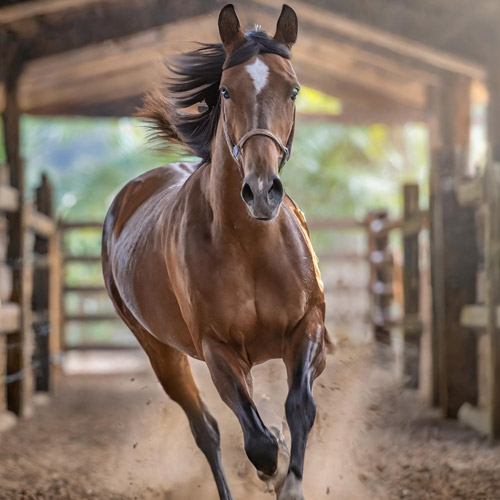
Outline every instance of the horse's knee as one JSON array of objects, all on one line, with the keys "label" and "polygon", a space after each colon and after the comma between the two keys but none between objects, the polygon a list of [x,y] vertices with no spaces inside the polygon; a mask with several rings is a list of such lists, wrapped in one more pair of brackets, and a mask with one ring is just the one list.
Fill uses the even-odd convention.
[{"label": "horse's knee", "polygon": [[262,433],[245,433],[245,450],[248,457],[257,470],[269,476],[273,475],[277,468],[279,447],[276,439],[266,428]]}]

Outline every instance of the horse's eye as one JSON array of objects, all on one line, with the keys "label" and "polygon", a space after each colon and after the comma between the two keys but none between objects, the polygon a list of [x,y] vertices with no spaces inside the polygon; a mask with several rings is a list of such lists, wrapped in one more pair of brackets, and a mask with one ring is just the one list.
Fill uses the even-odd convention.
[{"label": "horse's eye", "polygon": [[296,86],[296,88],[294,88],[292,92],[291,97],[292,100],[296,100],[297,97],[299,92],[299,90]]},{"label": "horse's eye", "polygon": [[220,91],[225,100],[230,98],[229,93],[227,88],[223,86],[223,87],[220,88]]}]

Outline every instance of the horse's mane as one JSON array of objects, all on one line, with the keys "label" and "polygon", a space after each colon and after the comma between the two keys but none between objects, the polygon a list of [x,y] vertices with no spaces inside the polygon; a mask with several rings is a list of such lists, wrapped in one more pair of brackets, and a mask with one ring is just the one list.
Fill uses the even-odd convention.
[{"label": "horse's mane", "polygon": [[[179,55],[167,67],[173,75],[166,80],[162,89],[156,89],[146,95],[143,108],[136,114],[150,125],[152,132],[152,137],[164,143],[162,149],[174,149],[179,146],[200,157],[204,163],[210,161],[212,140],[215,135],[220,114],[220,96],[219,87],[223,70],[243,63],[259,53],[271,53],[290,59],[290,53],[287,47],[260,30],[245,33],[245,42],[228,55],[220,43],[208,44],[204,43],[196,50]],[[182,110],[198,104],[198,113],[187,113]]]}]

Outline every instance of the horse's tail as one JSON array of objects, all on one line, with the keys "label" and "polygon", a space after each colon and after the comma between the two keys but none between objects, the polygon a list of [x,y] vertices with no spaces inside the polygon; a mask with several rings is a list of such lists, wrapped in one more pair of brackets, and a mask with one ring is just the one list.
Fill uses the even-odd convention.
[{"label": "horse's tail", "polygon": [[328,331],[325,326],[324,340],[325,338],[325,344],[327,352],[331,354],[334,353],[335,349],[335,342],[333,342],[328,332]]}]

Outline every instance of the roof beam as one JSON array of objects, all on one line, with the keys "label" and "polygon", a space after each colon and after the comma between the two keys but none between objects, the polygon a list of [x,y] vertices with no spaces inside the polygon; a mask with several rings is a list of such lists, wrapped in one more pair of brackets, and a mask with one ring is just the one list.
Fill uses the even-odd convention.
[{"label": "roof beam", "polygon": [[85,2],[78,0],[57,0],[64,8],[54,11],[48,8],[28,18],[21,17],[22,9],[16,17],[11,9],[29,6],[32,3],[0,9],[0,39],[3,57],[0,66],[5,66],[15,53],[17,60],[27,61],[79,48],[107,40],[116,39],[155,27],[213,11],[221,5],[221,0],[148,0],[90,0]]},{"label": "roof beam", "polygon": [[[369,47],[378,48],[403,57],[409,60],[419,61],[437,69],[443,70],[481,80],[485,80],[485,70],[483,66],[453,53],[433,46],[426,30],[421,28],[416,39],[408,39],[404,31],[385,28],[384,20],[389,18],[397,21],[397,16],[387,16],[387,12],[397,10],[399,0],[370,0],[370,6],[369,11],[373,17],[364,16],[367,4],[366,0],[332,0],[313,0],[306,2],[302,0],[293,5],[302,26],[309,25],[315,29],[333,33]],[[252,0],[257,5],[277,12],[276,3],[272,0]],[[420,11],[425,10],[420,7]]]}]

